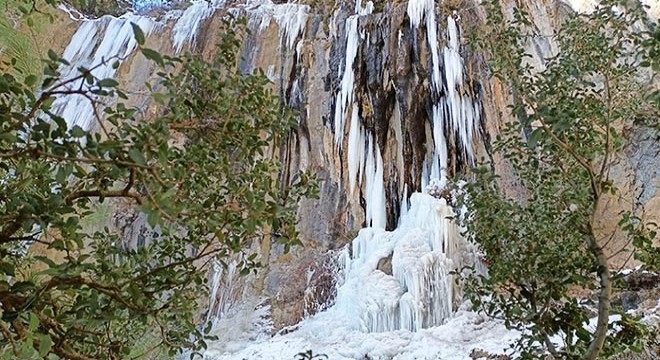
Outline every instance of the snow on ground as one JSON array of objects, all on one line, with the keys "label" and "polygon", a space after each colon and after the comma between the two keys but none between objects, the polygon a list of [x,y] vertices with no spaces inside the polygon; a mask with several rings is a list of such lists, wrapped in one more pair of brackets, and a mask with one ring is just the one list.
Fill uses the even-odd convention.
[{"label": "snow on ground", "polygon": [[[416,332],[404,330],[376,333],[366,333],[349,329],[324,316],[309,318],[300,323],[297,330],[283,335],[276,335],[270,339],[245,342],[241,349],[235,342],[231,347],[233,351],[228,351],[225,346],[211,342],[204,356],[208,360],[234,360],[250,359],[273,360],[294,359],[298,353],[312,350],[314,354],[324,354],[333,360],[356,359],[367,359],[420,360],[442,359],[447,360],[471,359],[469,355],[473,349],[481,349],[494,354],[506,353],[508,345],[518,337],[518,332],[506,330],[502,323],[468,310],[463,309],[458,311],[445,324]],[[218,333],[220,337],[224,334]]]},{"label": "snow on ground", "polygon": [[[581,13],[590,13],[596,6],[600,2],[597,0],[562,0],[566,3],[573,8],[576,12]],[[643,5],[647,6],[647,12],[652,18],[656,19],[660,19],[660,0],[640,0]]]}]

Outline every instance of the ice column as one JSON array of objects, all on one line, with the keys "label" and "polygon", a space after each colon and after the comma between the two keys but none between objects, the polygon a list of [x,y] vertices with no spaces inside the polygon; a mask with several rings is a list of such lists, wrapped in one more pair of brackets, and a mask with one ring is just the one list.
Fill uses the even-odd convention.
[{"label": "ice column", "polygon": [[340,85],[340,89],[336,97],[336,103],[334,119],[335,143],[341,149],[344,131],[344,124],[347,113],[348,106],[353,100],[353,93],[355,76],[353,69],[353,64],[357,55],[357,51],[359,46],[358,21],[358,15],[353,15],[346,20],[346,50],[344,70]]},{"label": "ice column", "polygon": [[350,259],[344,253],[344,281],[338,288],[335,304],[320,316],[331,316],[356,329],[367,332],[378,332],[405,329],[412,331],[441,324],[451,315],[455,290],[451,271],[461,266],[466,242],[460,236],[455,223],[448,218],[455,216],[453,210],[444,199],[421,193],[415,193],[410,197],[411,204],[408,213],[402,216],[400,226],[394,232],[376,228],[363,228],[353,241]]},{"label": "ice column", "polygon": [[238,262],[232,259],[225,268],[219,263],[215,261],[212,265],[211,287],[209,295],[209,303],[207,315],[207,321],[216,321],[224,316],[233,304],[235,298]]}]

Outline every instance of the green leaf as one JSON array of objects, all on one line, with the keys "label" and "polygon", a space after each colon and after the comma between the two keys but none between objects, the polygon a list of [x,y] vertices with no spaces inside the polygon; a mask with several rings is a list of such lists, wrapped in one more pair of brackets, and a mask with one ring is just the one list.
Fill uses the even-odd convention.
[{"label": "green leaf", "polygon": [[38,261],[42,262],[48,266],[49,267],[55,267],[57,266],[56,263],[47,257],[43,256],[34,256],[34,259]]},{"label": "green leaf", "polygon": [[29,312],[29,320],[28,327],[30,331],[35,331],[37,328],[39,324],[39,321],[37,317],[33,312]]},{"label": "green leaf", "polygon": [[70,131],[71,136],[77,138],[81,138],[85,136],[86,134],[86,133],[82,128],[77,125],[75,125]]},{"label": "green leaf", "polygon": [[545,131],[540,128],[537,128],[531,133],[528,139],[528,144],[530,148],[535,148],[539,140],[541,140],[542,137]]},{"label": "green leaf", "polygon": [[140,27],[136,24],[132,22],[131,23],[131,24],[136,42],[140,45],[144,45],[145,40],[145,36],[144,33]]},{"label": "green leaf", "polygon": [[11,276],[15,276],[15,272],[14,265],[11,264],[7,262],[1,261],[0,262],[0,271],[1,271],[6,275]]},{"label": "green leaf", "polygon": [[114,79],[110,78],[106,78],[106,79],[101,80],[96,84],[100,87],[115,87],[119,85],[119,83]]},{"label": "green leaf", "polygon": [[43,357],[47,355],[50,351],[52,347],[53,343],[50,337],[50,336],[44,334],[38,333],[37,332],[36,336],[39,341],[39,346],[38,351],[39,357]]},{"label": "green leaf", "polygon": [[56,61],[60,58],[59,57],[52,49],[49,49],[47,53],[48,56],[50,60],[55,61]]},{"label": "green leaf", "polygon": [[146,58],[155,62],[161,66],[164,66],[164,62],[161,54],[158,52],[152,49],[147,48],[143,48],[141,51],[142,53]]},{"label": "green leaf", "polygon": [[25,83],[28,87],[32,87],[37,83],[38,79],[39,78],[35,75],[30,75],[25,78]]},{"label": "green leaf", "polygon": [[57,183],[62,184],[64,184],[66,180],[67,175],[65,171],[64,167],[61,166],[57,168],[55,179]]},{"label": "green leaf", "polygon": [[147,212],[147,221],[149,225],[153,228],[154,227],[160,223],[161,219],[160,213],[156,210],[153,209]]},{"label": "green leaf", "polygon": [[129,150],[128,155],[131,160],[137,164],[141,165],[146,166],[146,161],[142,153],[138,150],[134,148]]}]

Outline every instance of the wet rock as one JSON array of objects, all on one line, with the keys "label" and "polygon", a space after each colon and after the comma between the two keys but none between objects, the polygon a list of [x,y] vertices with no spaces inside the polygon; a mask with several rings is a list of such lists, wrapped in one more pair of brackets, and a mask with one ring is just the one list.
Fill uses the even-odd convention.
[{"label": "wet rock", "polygon": [[473,359],[482,359],[503,360],[509,360],[510,358],[509,356],[505,355],[497,354],[493,354],[478,348],[477,349],[473,349],[470,354],[470,358]]},{"label": "wet rock", "polygon": [[87,0],[85,1],[67,1],[68,5],[74,8],[90,18],[97,18],[106,15],[119,16],[125,13],[133,7],[130,0]]},{"label": "wet rock", "polygon": [[388,275],[392,275],[393,274],[392,269],[392,257],[391,255],[387,257],[380,259],[377,265],[377,269],[383,272]]},{"label": "wet rock", "polygon": [[641,270],[636,270],[627,275],[624,276],[623,279],[629,289],[634,291],[643,290],[647,290],[656,288],[660,287],[660,274],[658,273]]},{"label": "wet rock", "polygon": [[634,310],[638,308],[642,300],[639,294],[635,292],[628,291],[612,295],[611,305],[615,307],[621,307],[625,311]]}]

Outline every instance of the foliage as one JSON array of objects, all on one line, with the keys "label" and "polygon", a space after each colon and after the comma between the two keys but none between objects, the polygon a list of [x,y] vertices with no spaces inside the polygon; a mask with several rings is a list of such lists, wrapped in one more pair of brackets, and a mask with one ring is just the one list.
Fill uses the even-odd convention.
[{"label": "foliage", "polygon": [[107,15],[119,16],[127,11],[126,10],[131,8],[131,0],[65,0],[69,5],[86,15],[95,18]]},{"label": "foliage", "polygon": [[304,352],[302,352],[297,354],[295,358],[297,360],[317,360],[328,359],[327,355],[321,354],[314,354],[312,350],[308,350]]},{"label": "foliage", "polygon": [[[13,76],[19,76],[22,74],[39,74],[41,71],[40,55],[38,53],[38,47],[33,38],[32,35],[42,29],[41,23],[47,22],[52,19],[50,14],[42,12],[35,12],[33,7],[38,3],[42,5],[41,1],[30,2],[26,0],[0,0],[0,58],[11,59],[15,59],[15,63],[10,67],[0,65],[0,70],[5,71],[11,71]],[[18,68],[21,71],[12,71]]]},{"label": "foliage", "polygon": [[[153,96],[153,119],[144,120],[114,79],[95,79],[91,69],[80,68],[77,76],[67,79],[60,78],[59,65],[69,63],[51,51],[46,62],[41,92],[31,90],[38,78],[32,74],[24,77],[3,73],[0,77],[0,299],[0,358],[128,359],[141,357],[132,346],[156,335],[152,348],[165,349],[171,356],[186,348],[197,350],[204,347],[204,332],[196,322],[199,300],[207,291],[205,266],[214,259],[223,262],[228,256],[239,257],[243,274],[259,266],[256,255],[246,253],[253,241],[275,241],[287,247],[300,243],[295,228],[295,207],[300,197],[316,195],[314,180],[307,174],[299,174],[291,184],[281,184],[277,176],[282,166],[267,153],[296,123],[280,113],[276,97],[267,89],[268,81],[264,74],[244,75],[235,70],[241,27],[226,23],[216,57],[211,62],[189,53],[182,57],[168,57],[144,46],[144,33],[134,25],[135,35],[143,55],[158,64],[159,92],[147,85]],[[109,206],[145,217],[157,237],[140,247],[122,243],[120,230],[109,225],[98,231],[84,224],[94,218],[96,209]],[[56,96],[83,96],[97,107],[95,131],[70,125],[51,108]],[[117,104],[101,108],[102,103],[113,103]]]},{"label": "foliage", "polygon": [[[559,47],[558,53],[546,59],[541,69],[534,67],[524,47],[536,37],[548,35],[536,33],[524,8],[514,8],[513,17],[507,18],[509,9],[494,0],[487,4],[488,24],[473,44],[489,54],[491,71],[496,78],[510,88],[514,103],[510,109],[517,121],[506,124],[493,147],[513,168],[523,195],[516,200],[501,193],[495,176],[486,168],[475,171],[477,181],[467,186],[468,195],[463,199],[469,209],[467,232],[483,249],[488,263],[488,276],[473,274],[466,279],[467,292],[476,307],[503,319],[508,327],[523,330],[523,337],[515,346],[521,357],[527,359],[543,357],[547,350],[557,357],[593,359],[628,349],[638,349],[645,331],[628,316],[624,316],[619,325],[640,336],[609,336],[608,332],[613,275],[609,271],[609,259],[602,246],[609,241],[600,234],[595,223],[596,213],[605,196],[619,194],[609,178],[609,171],[623,142],[622,132],[640,121],[658,118],[658,107],[653,106],[648,77],[657,73],[652,51],[654,29],[646,30],[642,11],[624,1],[604,1],[592,14],[570,16],[552,37]],[[645,223],[631,214],[621,214],[621,228],[638,251],[636,255],[640,260],[658,263],[658,248],[653,246],[655,224]],[[588,317],[585,307],[592,303],[580,303],[574,293],[595,288],[598,292],[598,320],[595,332],[584,327]],[[549,340],[557,334],[564,340],[558,347]]]}]

